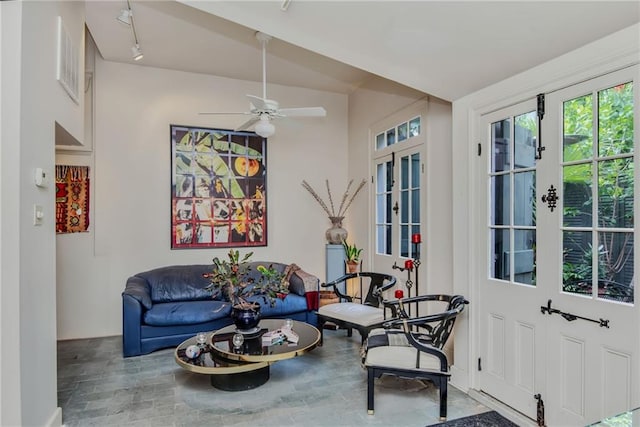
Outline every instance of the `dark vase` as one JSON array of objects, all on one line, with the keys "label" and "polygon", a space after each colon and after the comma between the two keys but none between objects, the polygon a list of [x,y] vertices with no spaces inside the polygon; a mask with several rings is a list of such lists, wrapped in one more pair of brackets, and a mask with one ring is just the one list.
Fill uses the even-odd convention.
[{"label": "dark vase", "polygon": [[232,310],[231,316],[237,329],[241,332],[244,331],[251,331],[255,329],[258,325],[260,320],[260,305],[255,303],[255,306],[251,308],[242,308],[235,305]]}]

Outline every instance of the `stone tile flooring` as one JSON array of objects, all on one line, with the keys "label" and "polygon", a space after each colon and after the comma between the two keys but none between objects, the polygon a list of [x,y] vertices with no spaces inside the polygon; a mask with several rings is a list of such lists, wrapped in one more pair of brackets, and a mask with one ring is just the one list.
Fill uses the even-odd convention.
[{"label": "stone tile flooring", "polygon": [[[191,373],[175,364],[172,348],[137,357],[123,358],[120,336],[91,339],[63,341],[58,343],[58,404],[62,409],[64,426],[186,426],[199,425],[244,426],[425,426],[438,422],[438,405],[436,388],[418,381],[384,377],[376,381],[375,399],[375,415],[366,415],[366,370],[359,365],[360,336],[356,333],[349,339],[344,331],[325,331],[324,345],[301,357],[278,362],[271,366],[271,378],[265,385],[252,390],[240,392],[226,392],[211,387],[208,376]],[[448,420],[488,411],[487,407],[454,388],[449,386]]]}]

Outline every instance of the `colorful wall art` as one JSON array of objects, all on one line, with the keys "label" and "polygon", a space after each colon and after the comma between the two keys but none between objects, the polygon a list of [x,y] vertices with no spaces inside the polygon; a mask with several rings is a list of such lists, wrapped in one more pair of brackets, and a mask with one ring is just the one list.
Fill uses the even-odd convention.
[{"label": "colorful wall art", "polygon": [[56,165],[56,233],[67,233],[84,232],[88,231],[89,223],[89,201],[90,189],[89,166],[82,166]]},{"label": "colorful wall art", "polygon": [[242,132],[171,125],[172,180],[171,189],[171,249],[256,246],[267,246],[266,200],[266,140],[252,132]]}]

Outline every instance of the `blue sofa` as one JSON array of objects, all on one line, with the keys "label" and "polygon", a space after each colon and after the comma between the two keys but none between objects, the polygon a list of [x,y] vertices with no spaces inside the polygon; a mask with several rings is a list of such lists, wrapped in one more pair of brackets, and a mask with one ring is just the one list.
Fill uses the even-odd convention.
[{"label": "blue sofa", "polygon": [[[128,278],[122,297],[123,309],[123,356],[127,357],[145,354],[158,349],[175,346],[200,331],[211,331],[232,324],[230,303],[219,299],[212,299],[211,293],[205,289],[209,282],[202,274],[212,271],[212,265],[180,265],[163,267],[140,273]],[[316,325],[318,278],[292,265],[289,271],[289,294],[283,299],[276,299],[275,306],[263,302],[261,297],[251,297],[261,303],[261,317],[266,318],[289,318]],[[272,266],[280,272],[285,272],[287,264],[257,261],[249,263],[250,269],[249,275],[260,275],[255,268],[259,265]]]}]

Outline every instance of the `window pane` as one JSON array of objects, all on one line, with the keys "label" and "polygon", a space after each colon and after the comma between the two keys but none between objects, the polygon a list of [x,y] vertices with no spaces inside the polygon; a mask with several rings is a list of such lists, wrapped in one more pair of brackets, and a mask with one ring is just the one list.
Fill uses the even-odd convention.
[{"label": "window pane", "polygon": [[395,144],[396,140],[395,128],[394,129],[390,129],[386,131],[387,140],[386,138],[387,146],[389,146]]},{"label": "window pane", "polygon": [[411,186],[414,188],[420,188],[420,157],[419,153],[411,155]]},{"label": "window pane", "polygon": [[591,163],[585,163],[576,165],[563,167],[563,222],[565,227],[583,227],[592,225],[592,176]]},{"label": "window pane", "polygon": [[410,257],[409,248],[409,242],[410,244],[409,235],[409,226],[407,225],[402,225],[400,231],[401,238],[400,245],[400,256],[405,257]]},{"label": "window pane", "polygon": [[377,164],[376,167],[376,191],[377,193],[381,193],[385,191],[386,185],[386,175],[387,177],[386,168],[386,164],[382,163],[384,164]]},{"label": "window pane", "polygon": [[535,210],[536,206],[535,175],[534,171],[524,172],[514,174],[514,225],[534,226],[536,222]]},{"label": "window pane", "polygon": [[536,112],[529,112],[515,117],[514,138],[514,146],[515,168],[526,168],[535,166],[536,145],[538,129]]},{"label": "window pane", "polygon": [[629,82],[598,92],[598,134],[599,156],[603,157],[633,152],[633,134],[634,130],[633,121],[633,112],[634,108],[633,97],[633,84]]},{"label": "window pane", "polygon": [[509,175],[500,175],[491,177],[491,192],[492,196],[491,199],[493,202],[491,208],[491,225],[510,225],[510,200]]},{"label": "window pane", "polygon": [[391,254],[392,252],[392,227],[391,225],[387,225],[386,227],[385,225],[385,254]]},{"label": "window pane", "polygon": [[408,124],[409,123],[405,122],[401,124],[399,124],[397,129],[398,135],[398,142],[400,142],[407,139],[408,137]]},{"label": "window pane", "polygon": [[376,196],[376,222],[378,223],[382,223],[387,222],[387,218],[385,217],[386,207],[386,196],[383,194]]},{"label": "window pane", "polygon": [[630,303],[634,302],[633,285],[634,268],[633,233],[607,232],[599,232],[599,258],[598,267],[601,271],[599,275],[598,288],[598,294],[599,298]]},{"label": "window pane", "polygon": [[566,162],[593,158],[593,108],[592,95],[586,95],[563,103],[563,160]]},{"label": "window pane", "polygon": [[[527,284],[535,286],[536,256],[535,250],[536,244],[536,230],[515,230],[514,235],[514,244],[515,250],[513,255],[514,273],[514,281],[520,283]],[[512,264],[510,259],[508,265]]]},{"label": "window pane", "polygon": [[510,151],[511,148],[510,143],[510,119],[506,119],[501,121],[493,123],[491,126],[492,136],[492,172],[508,171],[510,168],[510,161],[511,156]]},{"label": "window pane", "polygon": [[393,166],[391,161],[390,161],[386,163],[386,191],[391,191],[393,186],[394,181],[393,172]]},{"label": "window pane", "polygon": [[400,194],[400,200],[401,198],[400,207],[400,215],[401,217],[400,221],[405,224],[409,222],[409,192],[407,191],[402,191]]},{"label": "window pane", "polygon": [[381,149],[385,147],[385,134],[383,133],[376,135],[376,149]]},{"label": "window pane", "polygon": [[384,225],[379,225],[376,227],[377,231],[376,248],[377,253],[382,254],[391,254],[387,249],[386,232],[388,226]]},{"label": "window pane", "polygon": [[412,119],[409,123],[409,131],[410,137],[414,137],[419,135],[421,131],[421,124],[420,117],[419,117]]},{"label": "window pane", "polygon": [[420,193],[419,189],[415,189],[410,193],[412,194],[411,201],[411,223],[420,223]]},{"label": "window pane", "polygon": [[584,231],[563,231],[563,291],[578,294],[591,295],[593,275],[592,272],[592,261],[593,257],[592,248],[592,233]]},{"label": "window pane", "polygon": [[491,240],[493,252],[493,261],[491,267],[491,277],[499,279],[508,280],[510,279],[510,274],[508,268],[508,255],[510,251],[509,229],[494,229],[496,228],[490,230],[491,234]]},{"label": "window pane", "polygon": [[633,177],[634,178],[633,158],[625,158],[621,159],[603,161],[598,163],[598,180],[599,184],[598,213],[599,225],[603,227],[626,228],[632,228],[634,215],[633,209],[634,193]]},{"label": "window pane", "polygon": [[410,174],[409,165],[409,160],[408,156],[405,156],[401,158],[400,180],[401,182],[401,189],[406,190],[409,186],[409,172]]},{"label": "window pane", "polygon": [[391,223],[392,203],[392,196],[389,192],[386,195],[386,211],[385,222],[390,223]]}]

